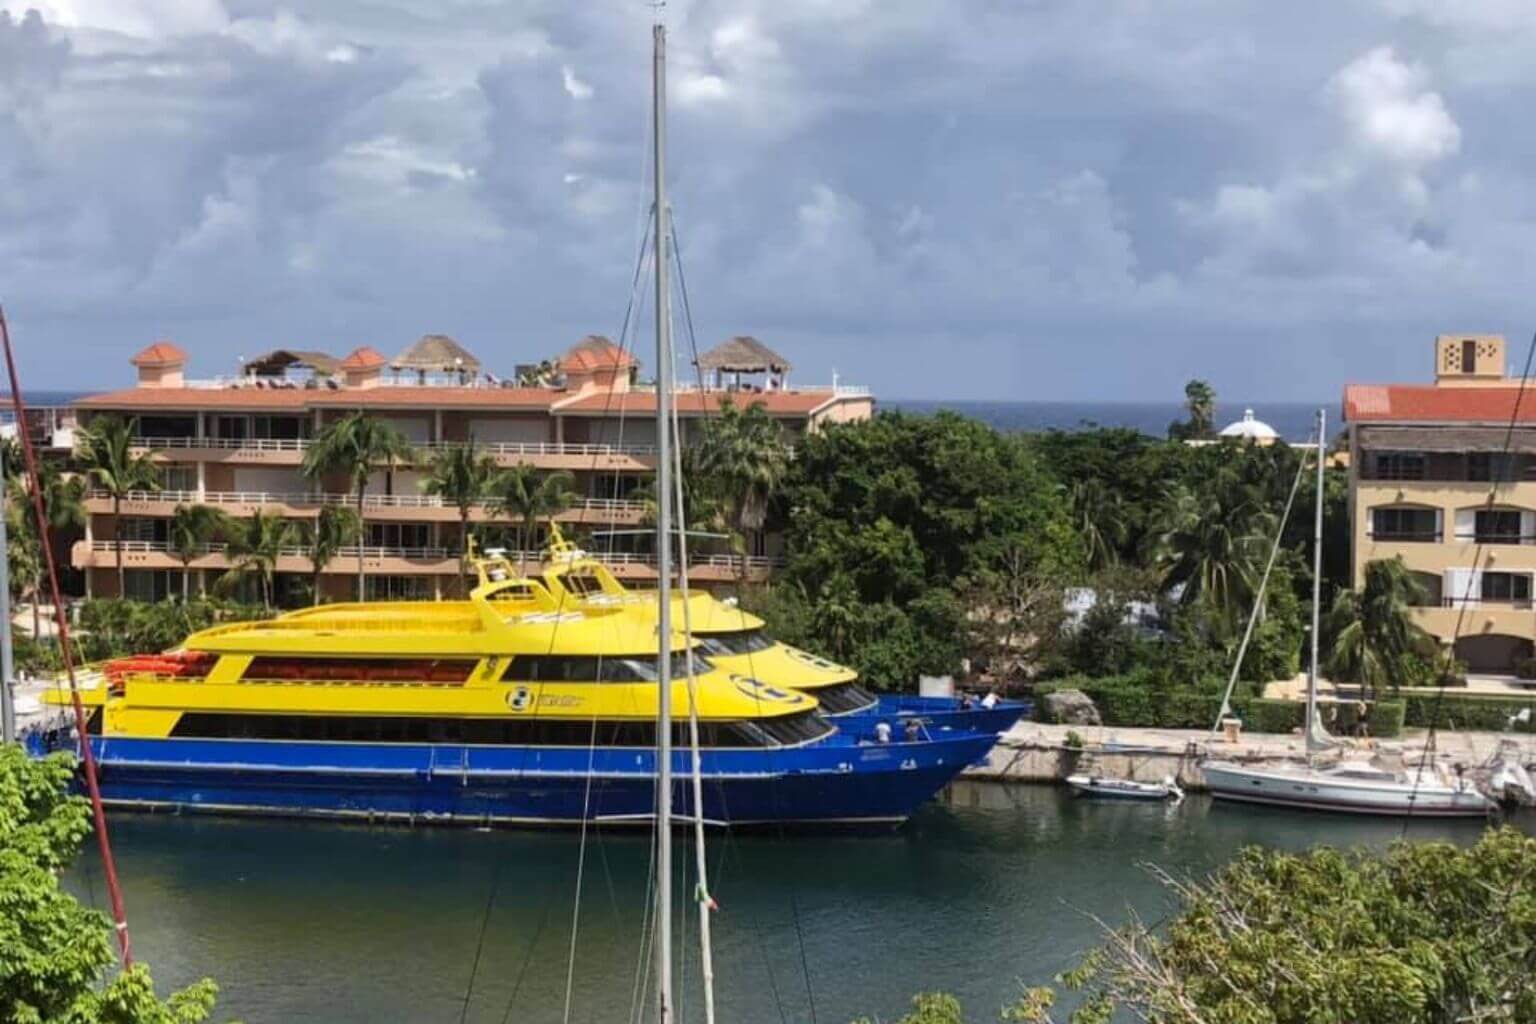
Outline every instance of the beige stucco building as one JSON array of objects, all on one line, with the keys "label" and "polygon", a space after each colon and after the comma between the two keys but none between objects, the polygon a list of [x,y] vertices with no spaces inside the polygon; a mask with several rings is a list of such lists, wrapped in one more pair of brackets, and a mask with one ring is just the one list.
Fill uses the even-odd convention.
[{"label": "beige stucco building", "polygon": [[1532,656],[1536,617],[1532,602],[1536,560],[1536,387],[1522,394],[1518,380],[1508,377],[1506,339],[1495,335],[1441,335],[1434,342],[1435,376],[1433,385],[1352,385],[1345,390],[1344,415],[1349,428],[1352,567],[1357,587],[1370,560],[1400,556],[1422,584],[1427,598],[1412,614],[1475,672],[1509,673],[1519,659]]},{"label": "beige stucco building", "polygon": [[[453,592],[461,540],[456,509],[421,491],[426,460],[442,448],[474,442],[505,468],[521,463],[574,474],[577,502],[557,520],[601,531],[639,527],[647,508],[635,491],[655,471],[655,387],[639,380],[637,359],[606,339],[589,336],[553,362],[523,368],[514,382],[499,379],[451,339],[431,334],[391,360],[366,345],[340,358],[323,353],[280,350],[242,364],[235,376],[198,380],[187,376],[188,354],[171,342],[157,342],[133,357],[137,386],[80,399],[68,410],[81,427],[97,416],[113,415],[134,421],[139,451],[151,451],[160,467],[160,490],[132,494],[121,506],[128,595],[154,600],[180,591],[183,567],[168,545],[167,524],[176,506],[204,502],[241,517],[260,509],[297,521],[312,520],[324,504],[349,500],[345,478],[310,481],[299,472],[305,451],[326,424],[359,409],[382,418],[402,432],[419,455],[413,464],[377,470],[367,487],[362,551],[369,575],[369,597],[430,597]],[[676,395],[684,444],[697,440],[703,421],[729,399],[739,405],[760,405],[782,425],[788,444],[825,424],[869,418],[875,405],[867,387],[788,385],[788,362],[776,356],[775,376],[759,385],[743,379],[751,367],[732,374],[729,384],[682,386]],[[83,573],[88,592],[109,597],[117,592],[112,499],[95,490],[88,498],[89,525],[71,552],[71,564]],[[323,596],[348,599],[355,591],[356,548],[331,561],[320,578]],[[655,578],[649,546],[621,543],[610,558],[616,572],[641,583]],[[700,551],[691,559],[693,578],[704,583],[734,580],[741,563],[732,554]],[[191,563],[192,590],[209,583],[231,565],[216,543]],[[779,561],[778,537],[749,537],[749,570],[760,577]],[[312,566],[297,547],[278,561],[277,572],[307,577]],[[72,444],[68,429],[52,433],[57,445]],[[472,515],[477,524],[490,518],[483,507]]]}]

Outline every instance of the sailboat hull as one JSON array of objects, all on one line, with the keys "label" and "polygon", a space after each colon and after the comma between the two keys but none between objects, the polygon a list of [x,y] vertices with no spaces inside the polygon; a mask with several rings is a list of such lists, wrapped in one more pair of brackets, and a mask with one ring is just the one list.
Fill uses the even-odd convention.
[{"label": "sailboat hull", "polygon": [[1328,777],[1326,772],[1262,770],[1224,763],[1207,763],[1202,770],[1211,795],[1220,800],[1329,812],[1404,817],[1483,817],[1497,808],[1472,786],[1447,786],[1437,783],[1414,784],[1408,781],[1358,781]]},{"label": "sailboat hull", "polygon": [[[655,808],[655,753],[651,749],[495,747],[232,740],[93,738],[104,801],[114,807],[288,816],[311,816],[453,824],[567,825],[588,822],[651,824]],[[995,736],[966,735],[916,743],[858,744],[841,737],[804,747],[704,751],[702,818],[718,825],[821,825],[895,823],[905,819],[994,744]],[[674,804],[682,821],[694,817],[688,752],[674,754]]]}]

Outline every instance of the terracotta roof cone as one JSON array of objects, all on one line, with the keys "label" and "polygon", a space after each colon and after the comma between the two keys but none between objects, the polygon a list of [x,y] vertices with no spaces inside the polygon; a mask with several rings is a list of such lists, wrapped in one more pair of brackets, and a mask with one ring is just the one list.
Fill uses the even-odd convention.
[{"label": "terracotta roof cone", "polygon": [[752,336],[735,336],[709,350],[698,358],[697,365],[701,370],[737,373],[762,373],[785,374],[793,368],[789,361]]},{"label": "terracotta roof cone", "polygon": [[184,365],[188,357],[185,351],[170,341],[162,340],[149,345],[130,360],[131,364],[138,367],[159,367],[179,364]]},{"label": "terracotta roof cone", "polygon": [[610,388],[615,391],[627,391],[639,362],[632,354],[601,335],[589,335],[571,347],[559,360],[560,367],[565,376],[567,388],[579,391],[593,387]]},{"label": "terracotta roof cone", "polygon": [[180,387],[183,383],[183,370],[188,357],[185,351],[168,340],[160,340],[150,345],[135,355],[129,362],[139,370],[138,387]]},{"label": "terracotta roof cone", "polygon": [[339,368],[348,371],[376,369],[385,365],[387,361],[377,350],[369,346],[361,346],[354,350],[340,362]]},{"label": "terracotta roof cone", "polygon": [[438,334],[429,334],[423,336],[393,359],[390,364],[395,370],[413,370],[424,375],[430,373],[459,373],[474,376],[479,374],[481,363],[475,356],[449,336]]}]

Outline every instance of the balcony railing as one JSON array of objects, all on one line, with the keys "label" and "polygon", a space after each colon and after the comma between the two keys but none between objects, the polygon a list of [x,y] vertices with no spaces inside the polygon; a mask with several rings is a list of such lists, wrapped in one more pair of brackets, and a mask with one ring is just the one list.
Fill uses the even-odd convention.
[{"label": "balcony railing", "polygon": [[1535,607],[1531,598],[1487,598],[1479,596],[1463,597],[1446,596],[1442,598],[1439,606],[1445,608],[1467,608],[1528,611]]},{"label": "balcony railing", "polygon": [[[484,453],[499,457],[536,456],[577,456],[636,457],[653,456],[657,453],[655,445],[536,442],[476,442],[476,448]],[[173,437],[137,437],[132,441],[136,448],[168,451],[198,449],[273,452],[302,452],[313,444],[310,438],[279,439],[190,437]],[[412,448],[425,453],[464,447],[465,442],[437,441],[415,443]]]},{"label": "balcony railing", "polygon": [[[355,505],[355,495],[334,493],[243,491],[206,491],[201,495],[192,490],[127,491],[123,501],[158,503],[170,505],[202,503],[212,505],[279,505],[298,508],[317,508],[328,505]],[[406,494],[374,494],[364,496],[364,508],[423,508],[440,509],[457,507],[436,495]],[[624,499],[594,498],[579,498],[570,505],[570,511],[583,511],[640,514],[646,509],[646,502]],[[94,490],[87,493],[88,499],[111,500],[110,492]],[[489,509],[492,502],[479,502],[478,508]]]},{"label": "balcony railing", "polygon": [[1432,529],[1430,530],[1372,530],[1367,533],[1368,538],[1380,542],[1411,543],[1438,543],[1441,539],[1441,531]]},{"label": "balcony railing", "polygon": [[[458,558],[458,550],[441,547],[394,547],[369,545],[362,548],[363,557],[374,559],[393,558],[411,561],[442,561]],[[180,555],[163,541],[124,540],[121,547],[125,553],[148,554],[163,554],[179,560]],[[735,569],[742,564],[741,556],[726,554],[689,554],[689,564],[694,567],[703,566]],[[601,554],[598,559],[606,564],[655,566],[655,554],[617,552]],[[749,569],[765,569],[783,566],[784,560],[780,557],[748,556],[745,563]],[[328,571],[352,571],[340,563],[358,556],[358,545],[340,548],[334,561],[328,567]],[[225,556],[226,545],[205,544],[196,549],[192,557]],[[530,565],[539,565],[544,553],[540,551],[506,553],[514,561],[525,561]],[[117,547],[112,540],[96,538],[91,541],[92,552],[114,553]],[[308,549],[301,547],[285,547],[278,554],[284,557],[308,558]]]}]

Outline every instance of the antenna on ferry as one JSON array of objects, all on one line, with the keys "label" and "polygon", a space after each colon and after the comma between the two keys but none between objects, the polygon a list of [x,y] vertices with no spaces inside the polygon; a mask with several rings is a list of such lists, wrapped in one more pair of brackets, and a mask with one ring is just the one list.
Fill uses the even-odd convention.
[{"label": "antenna on ferry", "polygon": [[662,3],[653,3],[653,201],[654,223],[655,329],[657,352],[657,531],[659,584],[658,601],[658,705],[656,758],[657,778],[656,936],[655,940],[657,1019],[662,1024],[671,1024],[674,1018],[672,975],[672,905],[671,638],[671,445],[670,430],[672,359],[667,249],[669,212],[665,194],[665,27],[661,19]]}]

